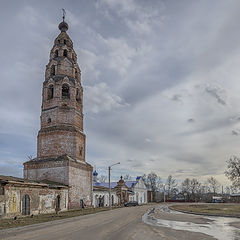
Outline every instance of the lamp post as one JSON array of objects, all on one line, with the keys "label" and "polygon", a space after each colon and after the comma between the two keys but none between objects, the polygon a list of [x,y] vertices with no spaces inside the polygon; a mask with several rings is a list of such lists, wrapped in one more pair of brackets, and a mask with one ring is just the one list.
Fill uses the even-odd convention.
[{"label": "lamp post", "polygon": [[121,163],[119,162],[117,163],[116,163],[112,165],[111,164],[108,168],[108,173],[109,187],[109,208],[111,209],[112,208],[111,195],[111,167],[112,167]]},{"label": "lamp post", "polygon": [[165,184],[163,185],[164,193],[164,204],[166,200],[165,197]]}]

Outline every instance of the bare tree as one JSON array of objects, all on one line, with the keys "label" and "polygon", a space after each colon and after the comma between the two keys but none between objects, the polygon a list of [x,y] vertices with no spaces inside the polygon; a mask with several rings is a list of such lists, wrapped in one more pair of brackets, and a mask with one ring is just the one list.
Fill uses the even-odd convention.
[{"label": "bare tree", "polygon": [[145,184],[150,190],[151,188],[151,190],[153,194],[153,201],[156,201],[156,194],[159,189],[160,189],[161,183],[161,179],[156,173],[152,172],[147,175],[144,174],[142,177]]},{"label": "bare tree", "polygon": [[220,186],[219,182],[213,177],[211,177],[207,179],[208,187],[209,192],[214,194],[219,190]]},{"label": "bare tree", "polygon": [[33,158],[33,156],[32,155],[28,155],[27,158],[30,162]]},{"label": "bare tree", "polygon": [[133,178],[128,174],[126,174],[123,179],[126,181],[129,181]]},{"label": "bare tree", "polygon": [[190,200],[191,184],[191,180],[188,178],[187,178],[182,182],[181,187],[181,189],[184,194],[185,196],[186,194],[186,199],[184,199],[188,201]]},{"label": "bare tree", "polygon": [[107,179],[108,178],[104,175],[101,175],[98,179],[99,182],[101,182],[105,183]]},{"label": "bare tree", "polygon": [[166,188],[168,199],[170,198],[178,192],[176,179],[174,179],[172,175],[169,175],[166,181]]},{"label": "bare tree", "polygon": [[201,183],[195,178],[193,178],[190,183],[191,199],[193,201],[198,201],[200,200],[201,190]]},{"label": "bare tree", "polygon": [[236,157],[238,156],[233,156],[226,162],[228,163],[227,168],[226,172],[225,170],[225,175],[227,176],[230,181],[232,181],[232,184],[234,188],[240,188],[240,158]]}]

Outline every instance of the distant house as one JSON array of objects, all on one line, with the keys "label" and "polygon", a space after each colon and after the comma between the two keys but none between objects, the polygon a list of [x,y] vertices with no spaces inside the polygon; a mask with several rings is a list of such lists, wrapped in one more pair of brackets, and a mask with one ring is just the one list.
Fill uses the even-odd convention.
[{"label": "distant house", "polygon": [[[111,185],[111,197],[112,205],[120,205],[126,202],[132,201],[136,201],[140,204],[145,204],[147,203],[148,195],[147,188],[143,181],[142,177],[137,177],[135,181],[123,181],[122,176],[118,182],[111,182],[110,187]],[[109,183],[107,182],[98,182],[97,179],[97,173],[96,171],[92,174],[94,175],[93,192],[93,203],[94,207],[98,207],[109,206]]]},{"label": "distant house", "polygon": [[135,181],[127,181],[125,182],[126,184],[132,192],[134,194],[130,195],[130,200],[131,201],[136,201],[140,204],[146,204],[148,201],[148,191],[146,186],[144,182],[142,177],[140,176],[138,177],[137,177]]},{"label": "distant house", "polygon": [[230,195],[230,199],[232,203],[233,202],[240,203],[240,193],[234,193]]}]

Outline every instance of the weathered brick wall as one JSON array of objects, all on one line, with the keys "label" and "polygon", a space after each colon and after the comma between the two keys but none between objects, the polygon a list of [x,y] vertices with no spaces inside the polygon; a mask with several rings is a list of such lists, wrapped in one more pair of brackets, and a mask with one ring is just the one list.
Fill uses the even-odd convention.
[{"label": "weathered brick wall", "polygon": [[30,214],[50,213],[55,212],[56,203],[56,199],[59,194],[60,198],[60,208],[63,212],[67,210],[68,202],[68,189],[51,189],[44,187],[23,186],[11,184],[5,185],[5,190],[4,199],[2,196],[0,199],[0,205],[2,209],[2,213],[0,217],[7,217],[18,216],[22,214],[23,206],[22,207],[23,198],[26,193],[30,198]]},{"label": "weathered brick wall", "polygon": [[82,161],[78,161],[70,160],[66,155],[65,157],[66,159],[59,161],[38,161],[30,163],[24,163],[24,177],[27,179],[36,180],[40,181],[46,179],[68,185],[69,187],[69,208],[72,209],[76,208],[80,208],[80,200],[82,199],[87,206],[92,206],[92,170],[93,170],[92,166]]},{"label": "weathered brick wall", "polygon": [[35,165],[35,168],[31,167],[30,168],[24,167],[24,177],[25,179],[34,180],[39,180],[37,181],[44,180],[48,180],[60,183],[67,185],[69,184],[69,173],[68,166],[55,166],[52,164],[38,164],[40,165]]},{"label": "weathered brick wall", "polygon": [[76,157],[76,142],[75,138],[76,134],[75,132],[57,130],[59,131],[49,131],[51,130],[44,132],[39,132],[38,137],[38,158],[46,158],[57,157],[66,154],[74,158]]},{"label": "weathered brick wall", "polygon": [[82,199],[87,206],[91,206],[92,204],[92,169],[85,169],[77,168],[73,166],[70,166],[69,171],[69,182],[71,187],[69,193],[69,208],[79,208],[80,206],[80,200]]}]

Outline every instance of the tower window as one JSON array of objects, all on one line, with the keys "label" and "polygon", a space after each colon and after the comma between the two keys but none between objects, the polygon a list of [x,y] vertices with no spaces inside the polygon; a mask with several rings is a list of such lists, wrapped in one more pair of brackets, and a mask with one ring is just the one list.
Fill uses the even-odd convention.
[{"label": "tower window", "polygon": [[54,58],[55,56],[55,58],[58,57],[58,50],[55,50]]},{"label": "tower window", "polygon": [[63,84],[62,87],[62,97],[65,98],[70,98],[70,93],[68,84]]},{"label": "tower window", "polygon": [[4,187],[0,185],[0,195],[4,195]]},{"label": "tower window", "polygon": [[48,88],[48,99],[52,99],[54,95],[54,89],[53,85],[50,85]]},{"label": "tower window", "polygon": [[65,49],[63,53],[63,56],[66,57],[67,57],[67,50]]},{"label": "tower window", "polygon": [[51,76],[55,76],[55,66],[53,64],[51,67]]},{"label": "tower window", "polygon": [[76,92],[76,100],[77,102],[81,102],[81,98],[79,89],[77,87]]},{"label": "tower window", "polygon": [[66,40],[64,38],[64,44],[66,44]]},{"label": "tower window", "polygon": [[58,39],[58,43],[60,44],[60,39]]},{"label": "tower window", "polygon": [[78,73],[76,69],[75,72],[75,78],[78,79]]},{"label": "tower window", "polygon": [[51,123],[51,118],[48,118],[48,123]]},{"label": "tower window", "polygon": [[83,147],[79,146],[79,155],[82,156],[82,148]]}]

